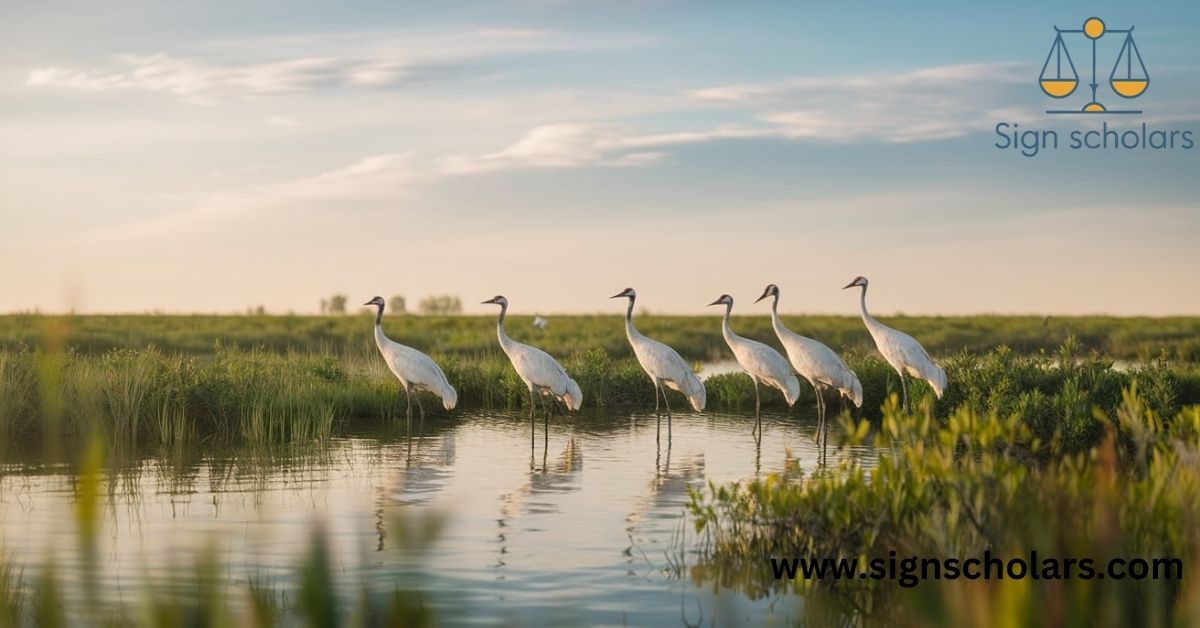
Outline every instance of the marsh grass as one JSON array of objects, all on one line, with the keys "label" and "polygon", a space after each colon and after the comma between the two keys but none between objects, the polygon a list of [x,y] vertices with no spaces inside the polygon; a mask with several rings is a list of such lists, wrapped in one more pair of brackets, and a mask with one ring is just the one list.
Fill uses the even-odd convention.
[{"label": "marsh grass", "polygon": [[17,352],[0,352],[0,439],[7,440],[7,437],[27,432],[31,429],[30,423],[39,416],[37,371],[33,363],[35,357],[27,350]]},{"label": "marsh grass", "polygon": [[[52,336],[63,347],[84,354],[101,354],[119,348],[141,349],[152,346],[170,354],[212,355],[215,345],[247,351],[257,349],[278,354],[294,351],[306,354],[344,355],[353,352],[374,352],[370,316],[318,316],[116,315],[52,316],[21,314],[0,316],[0,350],[42,346]],[[1022,356],[1056,351],[1068,338],[1076,337],[1083,353],[1096,352],[1119,360],[1143,360],[1163,355],[1180,362],[1200,363],[1200,317],[897,316],[880,319],[916,337],[933,355],[944,356],[965,351],[981,355],[1003,344]],[[619,310],[609,315],[553,315],[545,331],[532,328],[532,316],[510,315],[507,329],[518,341],[529,342],[559,357],[568,357],[582,348],[599,348],[614,358],[631,357]],[[441,356],[471,357],[496,351],[494,316],[387,316],[384,321],[385,331],[395,340]],[[669,316],[638,314],[639,330],[672,346],[688,360],[709,361],[730,357],[721,335],[718,316]],[[869,354],[873,344],[858,316],[784,316],[784,322],[797,332],[820,340],[840,353]],[[776,345],[766,306],[758,310],[747,307],[743,316],[734,316],[733,325],[739,334]]]},{"label": "marsh grass", "polygon": [[[280,443],[329,439],[351,421],[374,420],[397,421],[404,417],[404,399],[397,382],[373,348],[348,350],[338,355],[248,350],[217,346],[209,357],[167,354],[155,348],[118,349],[96,355],[68,351],[58,355],[35,349],[0,352],[0,404],[0,424],[7,441],[39,436],[57,442],[60,437],[100,433],[111,444],[133,449],[148,444],[170,448],[198,439],[220,442]],[[1074,448],[1090,446],[1100,434],[1091,413],[1094,405],[1110,411],[1120,400],[1120,390],[1135,383],[1158,412],[1170,412],[1184,403],[1200,403],[1200,368],[1161,359],[1122,369],[1094,353],[1080,355],[1081,345],[1070,338],[1056,353],[1024,357],[1005,347],[980,355],[964,352],[943,360],[952,383],[945,398],[932,406],[941,420],[964,404],[979,412],[1020,413],[1042,438],[1059,438]],[[567,354],[561,362],[583,389],[585,407],[617,410],[653,407],[654,388],[634,358],[614,356],[594,346]],[[495,350],[474,355],[436,356],[459,395],[459,409],[526,409],[529,394],[505,357]],[[863,382],[865,404],[858,411],[830,396],[831,405],[877,421],[886,397],[900,392],[899,376],[878,355],[850,353],[845,358]],[[754,405],[754,386],[744,373],[728,373],[707,378],[708,410],[726,413],[752,412]],[[802,383],[800,401],[789,411],[777,390],[763,387],[763,408],[778,412],[804,413],[816,403],[812,388]],[[915,404],[933,398],[929,386],[909,378],[909,390]],[[446,416],[438,398],[417,392],[428,416]],[[672,407],[680,412],[688,407],[683,397],[671,392]]]},{"label": "marsh grass", "polygon": [[0,554],[0,627],[6,628],[15,625],[23,615],[24,597],[21,584],[22,572],[14,562],[5,554]]},{"label": "marsh grass", "polygon": [[[1008,412],[994,408],[980,412],[965,402],[940,419],[927,402],[916,416],[903,415],[894,396],[886,405],[878,429],[842,416],[846,447],[871,439],[883,452],[876,466],[868,469],[850,459],[839,468],[805,477],[792,464],[784,474],[692,492],[691,512],[697,532],[708,542],[701,559],[688,574],[699,583],[716,581],[754,596],[794,590],[808,595],[809,622],[851,617],[855,623],[963,626],[1004,625],[1186,625],[1198,619],[1190,602],[1200,590],[1186,580],[1055,580],[925,581],[905,589],[895,580],[774,580],[767,557],[884,558],[893,550],[902,556],[942,557],[1023,557],[1034,549],[1043,557],[1090,557],[1102,565],[1111,557],[1181,557],[1187,567],[1200,550],[1200,406],[1159,412],[1135,385],[1117,392],[1119,401],[1110,410],[1091,409],[1098,436],[1084,451],[1069,437],[1044,438],[1017,401]],[[1072,405],[1077,388],[1065,384],[1050,404]]]}]

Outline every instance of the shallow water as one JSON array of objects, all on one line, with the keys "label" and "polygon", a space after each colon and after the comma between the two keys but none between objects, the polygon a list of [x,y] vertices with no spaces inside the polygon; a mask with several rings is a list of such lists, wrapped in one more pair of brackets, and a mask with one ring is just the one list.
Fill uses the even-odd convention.
[{"label": "shallow water", "polygon": [[[659,625],[698,621],[788,623],[800,600],[753,600],[673,575],[668,555],[692,561],[696,541],[685,512],[688,487],[741,480],[783,469],[787,448],[805,470],[818,465],[814,420],[797,410],[790,416],[765,416],[761,442],[751,436],[752,417],[715,414],[675,416],[669,447],[664,420],[661,445],[657,445],[655,417],[593,414],[552,418],[547,438],[540,417],[532,444],[526,416],[502,413],[427,419],[422,437],[404,438],[402,428],[359,426],[324,447],[260,455],[244,452],[192,452],[185,463],[152,458],[139,459],[108,478],[100,548],[103,596],[135,603],[144,580],[192,570],[200,553],[216,550],[233,585],[255,578],[289,590],[317,523],[327,532],[339,587],[350,597],[366,586],[385,593],[396,587],[416,587],[441,619],[459,623],[538,625]],[[0,547],[30,575],[51,555],[72,596],[83,573],[74,520],[74,478],[60,466],[7,464],[0,475]],[[416,520],[433,512],[446,515],[440,538],[421,555],[399,550],[385,522]],[[866,449],[839,452],[829,449],[829,465],[848,455],[870,462],[875,453]]]}]

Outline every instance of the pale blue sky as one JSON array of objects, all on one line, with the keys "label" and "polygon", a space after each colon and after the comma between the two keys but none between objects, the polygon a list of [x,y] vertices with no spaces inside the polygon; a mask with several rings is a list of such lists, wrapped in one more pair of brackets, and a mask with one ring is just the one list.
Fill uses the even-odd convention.
[{"label": "pale blue sky", "polygon": [[[839,288],[859,273],[872,278],[872,304],[879,313],[1200,313],[1198,148],[1166,151],[1049,151],[1030,159],[992,146],[997,121],[1065,133],[1101,122],[1045,115],[1045,109],[1086,103],[1085,87],[1063,103],[1043,96],[1035,83],[1056,25],[1074,29],[1093,13],[1115,28],[1132,26],[1152,80],[1146,95],[1125,104],[1103,84],[1121,42],[1115,35],[1099,40],[1100,101],[1145,110],[1135,118],[1106,117],[1110,123],[1190,130],[1200,140],[1200,8],[1194,3],[1008,3],[967,8],[958,3],[778,3],[576,2],[543,1],[479,3],[310,3],[6,2],[0,18],[0,311],[239,311],[262,303],[271,311],[313,311],[321,297],[340,291],[359,303],[374,295],[456,293],[468,304],[504,292],[518,312],[618,311],[606,297],[632,284],[649,310],[694,313],[725,291],[747,312],[767,281],[781,284],[785,311],[853,314],[857,301]],[[1086,45],[1072,42],[1077,68],[1090,67]]]}]

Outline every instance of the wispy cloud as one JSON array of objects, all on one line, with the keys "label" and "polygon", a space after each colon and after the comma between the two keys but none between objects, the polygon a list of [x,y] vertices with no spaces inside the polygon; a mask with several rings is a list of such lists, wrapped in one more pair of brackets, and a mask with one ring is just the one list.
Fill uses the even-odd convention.
[{"label": "wispy cloud", "polygon": [[506,55],[642,45],[645,39],[615,36],[588,36],[529,29],[477,29],[433,34],[413,34],[382,31],[318,36],[273,37],[274,48],[262,41],[219,42],[195,47],[189,52],[114,55],[107,67],[40,66],[29,70],[24,84],[29,87],[103,92],[124,90],[166,93],[194,103],[210,104],[224,100],[313,91],[324,88],[392,88],[497,72],[487,64]]},{"label": "wispy cloud", "polygon": [[85,234],[84,239],[94,241],[117,241],[153,237],[211,226],[269,212],[281,212],[314,207],[331,210],[395,204],[416,183],[429,178],[431,173],[418,168],[409,152],[369,156],[340,167],[313,175],[280,182],[203,195],[193,201],[189,208],[148,220],[107,227]]},{"label": "wispy cloud", "polygon": [[[405,152],[370,156],[316,175],[202,198],[194,208],[153,221],[106,230],[102,237],[140,235],[275,209],[306,207],[367,207],[396,204],[398,196],[422,184],[441,179],[515,169],[562,169],[596,167],[647,167],[671,162],[671,148],[712,142],[761,139],[910,142],[958,137],[981,127],[980,117],[1020,120],[1029,113],[1018,108],[979,110],[978,98],[968,95],[979,74],[999,75],[1002,81],[1016,81],[1012,63],[989,66],[954,66],[921,70],[876,81],[867,77],[805,78],[765,84],[696,90],[690,97],[695,100],[752,106],[752,124],[727,124],[693,130],[654,132],[601,123],[560,122],[535,126],[507,145],[497,149],[441,155]],[[873,104],[852,104],[833,93],[834,89],[869,90],[878,97]],[[294,127],[300,122],[284,116],[267,117],[267,125]],[[803,96],[814,90],[826,92],[819,96]],[[795,107],[797,99],[805,100],[806,108]]]},{"label": "wispy cloud", "polygon": [[448,174],[464,174],[508,168],[565,168],[591,166],[643,166],[661,162],[666,156],[664,152],[639,150],[637,145],[629,143],[629,137],[617,131],[595,125],[563,123],[538,126],[502,150],[476,155],[455,154],[439,160],[439,171]]},{"label": "wispy cloud", "polygon": [[267,125],[282,128],[295,128],[301,126],[301,122],[292,117],[279,115],[273,115],[268,117],[264,120]]},{"label": "wispy cloud", "polygon": [[769,131],[757,131],[785,138],[837,141],[866,141],[907,142],[939,140],[961,136],[990,127],[999,113],[1025,120],[1030,114],[1014,107],[997,108],[997,103],[1011,102],[1012,86],[1030,82],[1028,65],[1018,63],[988,63],[938,66],[894,74],[872,74],[791,78],[774,82],[710,87],[690,92],[693,99],[717,107],[748,108],[760,120],[769,124]]},{"label": "wispy cloud", "polygon": [[91,71],[52,66],[30,70],[26,80],[26,86],[95,91],[129,90],[168,93],[192,102],[208,103],[231,98],[261,96],[308,91],[324,87],[394,87],[453,76],[464,72],[464,68],[416,64],[399,60],[310,57],[241,65],[224,65],[163,54],[148,55],[120,55],[115,60],[126,69],[119,71]]}]

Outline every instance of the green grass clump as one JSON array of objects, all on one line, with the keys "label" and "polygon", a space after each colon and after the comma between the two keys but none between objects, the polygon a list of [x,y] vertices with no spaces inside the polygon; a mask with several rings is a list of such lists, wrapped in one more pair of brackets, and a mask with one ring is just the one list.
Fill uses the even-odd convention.
[{"label": "green grass clump", "polygon": [[[54,316],[25,314],[0,316],[0,350],[41,345],[49,328],[62,327],[62,344],[81,354],[100,354],[118,348],[140,349],[153,346],[171,354],[210,355],[218,342],[222,347],[281,353],[292,352],[339,355],[367,352],[374,349],[370,316],[322,316],[116,315]],[[899,315],[880,319],[916,337],[933,355],[945,356],[965,352],[982,354],[1004,344],[1021,356],[1055,351],[1071,336],[1077,339],[1081,354],[1095,352],[1119,360],[1143,360],[1164,355],[1174,361],[1200,363],[1200,317],[909,316]],[[619,310],[610,315],[553,315],[545,331],[532,328],[532,316],[510,315],[506,327],[515,339],[535,345],[560,358],[595,348],[615,358],[631,356]],[[495,320],[493,316],[387,316],[383,326],[391,338],[431,354],[468,357],[496,351]],[[670,316],[638,314],[638,330],[675,348],[688,360],[705,361],[731,357],[720,333],[719,316]],[[784,322],[797,332],[819,340],[841,353],[870,354],[873,342],[857,316],[783,316]],[[731,325],[742,335],[776,345],[766,307],[754,315],[735,316]]]},{"label": "green grass clump", "polygon": [[[869,439],[884,452],[871,469],[850,460],[837,470],[802,479],[797,468],[762,479],[693,492],[690,509],[697,530],[708,540],[704,557],[691,574],[696,581],[717,581],[756,596],[779,591],[800,591],[809,596],[809,620],[818,623],[848,615],[867,624],[960,625],[1184,625],[1197,620],[1181,580],[985,580],[929,581],[904,589],[894,580],[774,580],[767,557],[888,558],[893,550],[900,556],[946,557],[1027,557],[1032,549],[1043,557],[1089,557],[1104,565],[1110,557],[1180,557],[1187,566],[1200,548],[1200,406],[1161,412],[1135,386],[1117,392],[1119,399],[1111,411],[1093,410],[1092,418],[1100,437],[1081,452],[1065,438],[1044,439],[1019,401],[1011,400],[1010,410],[979,411],[965,402],[940,419],[927,402],[916,416],[904,415],[893,397],[873,438],[868,424],[844,418],[847,447]],[[1074,373],[1059,374],[1069,382]]]},{"label": "green grass clump", "polygon": [[[329,438],[352,420],[401,419],[405,402],[396,380],[373,348],[338,355],[289,351],[281,353],[216,346],[208,356],[165,353],[156,348],[112,350],[98,354],[20,349],[0,353],[0,430],[8,439],[99,433],[114,444],[173,446],[197,438],[226,442],[284,443]],[[1077,357],[1078,344],[1070,340],[1056,355],[1020,356],[1006,347],[981,355],[962,353],[944,361],[951,383],[945,398],[933,404],[935,415],[944,421],[959,407],[967,406],[980,413],[1017,414],[1044,440],[1058,439],[1067,449],[1080,450],[1092,446],[1102,433],[1091,415],[1093,406],[1109,412],[1120,402],[1121,390],[1135,384],[1157,412],[1170,413],[1183,404],[1200,403],[1200,368],[1161,360],[1122,370],[1100,356]],[[561,362],[583,389],[585,408],[645,410],[654,406],[654,387],[635,360],[594,347],[569,353]],[[472,355],[434,355],[459,393],[457,412],[479,409],[528,410],[528,392],[505,356],[495,349]],[[898,375],[878,355],[847,354],[847,361],[862,380],[865,403],[855,414],[878,421],[885,398],[901,392]],[[709,412],[753,413],[755,391],[748,376],[738,371],[706,379]],[[767,411],[789,411],[780,392],[764,385],[761,405]],[[934,399],[930,387],[909,377],[909,392],[914,404]],[[816,404],[812,388],[803,382],[794,413],[806,413]],[[440,400],[424,392],[417,395],[430,417],[445,416]],[[685,398],[671,391],[671,404],[675,411],[691,411]],[[832,408],[843,407],[831,394]]]}]

